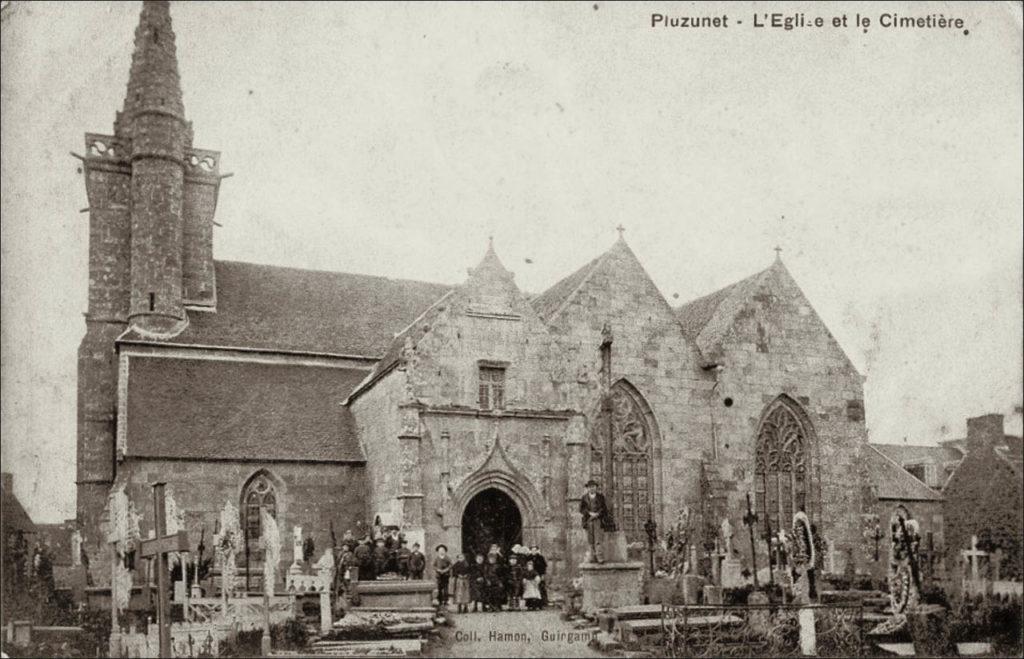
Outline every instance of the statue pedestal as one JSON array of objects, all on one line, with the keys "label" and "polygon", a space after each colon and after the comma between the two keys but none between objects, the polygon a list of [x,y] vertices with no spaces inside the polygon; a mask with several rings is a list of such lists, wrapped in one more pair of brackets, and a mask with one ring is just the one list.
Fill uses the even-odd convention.
[{"label": "statue pedestal", "polygon": [[613,531],[611,532],[606,532],[605,545],[606,556],[605,557],[606,561],[621,563],[630,562],[628,555],[628,543],[624,531]]},{"label": "statue pedestal", "polygon": [[610,609],[625,606],[638,605],[642,603],[642,578],[644,567],[642,562],[606,562],[602,564],[584,563],[578,567],[582,578],[582,612],[593,617],[600,609]]},{"label": "statue pedestal", "polygon": [[741,561],[733,557],[725,559],[722,563],[720,569],[720,586],[724,588],[737,588],[746,585],[746,580],[742,574],[743,569]]}]

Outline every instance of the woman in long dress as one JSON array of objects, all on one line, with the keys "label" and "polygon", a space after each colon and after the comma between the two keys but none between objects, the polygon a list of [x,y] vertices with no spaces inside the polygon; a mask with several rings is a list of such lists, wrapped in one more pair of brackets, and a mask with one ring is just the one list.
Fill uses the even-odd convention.
[{"label": "woman in long dress", "polygon": [[526,606],[528,610],[534,610],[542,608],[541,607],[540,576],[535,569],[533,561],[527,561],[526,569],[523,574],[523,597],[526,602]]},{"label": "woman in long dress", "polygon": [[457,607],[457,612],[461,613],[468,612],[469,604],[471,603],[470,588],[470,568],[463,555],[459,554],[455,563],[452,569],[452,573],[455,578],[455,603]]}]

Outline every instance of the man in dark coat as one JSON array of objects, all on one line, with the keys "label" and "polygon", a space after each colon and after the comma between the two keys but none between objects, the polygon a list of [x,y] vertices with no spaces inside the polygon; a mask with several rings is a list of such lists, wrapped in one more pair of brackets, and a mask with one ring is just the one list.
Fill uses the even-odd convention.
[{"label": "man in dark coat", "polygon": [[587,493],[581,498],[580,511],[583,526],[586,530],[591,553],[591,560],[598,563],[604,563],[603,549],[604,531],[614,528],[610,511],[603,495],[598,490],[598,483],[593,478],[586,483]]},{"label": "man in dark coat", "polygon": [[375,579],[372,551],[369,545],[370,540],[368,536],[363,538],[356,547],[353,553],[359,569],[358,577],[360,581],[367,581]]},{"label": "man in dark coat", "polygon": [[413,543],[411,552],[409,556],[409,572],[411,580],[422,580],[425,568],[425,555],[421,552],[419,543]]}]

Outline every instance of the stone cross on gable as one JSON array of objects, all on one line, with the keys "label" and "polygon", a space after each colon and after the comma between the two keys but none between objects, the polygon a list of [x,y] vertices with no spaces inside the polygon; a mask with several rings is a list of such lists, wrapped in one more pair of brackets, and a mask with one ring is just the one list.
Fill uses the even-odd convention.
[{"label": "stone cross on gable", "polygon": [[971,562],[971,576],[972,580],[977,580],[980,578],[979,571],[979,559],[988,555],[987,552],[977,549],[977,535],[971,535],[971,550],[961,550],[962,555]]}]

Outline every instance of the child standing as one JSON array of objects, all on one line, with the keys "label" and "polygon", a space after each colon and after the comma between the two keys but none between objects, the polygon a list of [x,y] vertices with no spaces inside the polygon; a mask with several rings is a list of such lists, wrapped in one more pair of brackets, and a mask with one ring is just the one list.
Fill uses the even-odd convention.
[{"label": "child standing", "polygon": [[454,591],[455,602],[457,607],[457,612],[461,613],[468,612],[468,608],[470,601],[470,586],[469,577],[470,567],[462,554],[459,554],[456,561],[452,567],[452,574],[455,580]]},{"label": "child standing", "polygon": [[472,601],[472,608],[474,612],[482,608],[486,609],[485,586],[485,571],[484,556],[478,553],[475,558],[475,562],[469,567],[469,572],[470,598]]},{"label": "child standing", "polygon": [[433,566],[437,582],[438,600],[438,605],[443,608],[446,606],[449,596],[449,582],[452,563],[451,559],[447,557],[447,547],[443,544],[438,544],[435,549],[436,556],[433,562]]},{"label": "child standing", "polygon": [[409,568],[410,578],[414,580],[422,580],[425,567],[425,557],[421,551],[419,543],[412,544],[412,550],[409,556]]},{"label": "child standing", "polygon": [[541,608],[540,577],[536,571],[532,561],[527,561],[526,568],[523,574],[522,582],[523,588],[523,593],[526,603],[527,610],[536,610]]},{"label": "child standing", "polygon": [[523,567],[519,565],[517,556],[513,554],[508,558],[509,586],[509,595],[508,604],[509,610],[518,610],[520,607],[520,601],[523,591],[523,578],[524,572]]},{"label": "child standing", "polygon": [[483,565],[484,585],[484,611],[500,611],[504,600],[502,577],[500,566],[497,562],[497,555],[493,553],[488,553],[487,562]]}]

